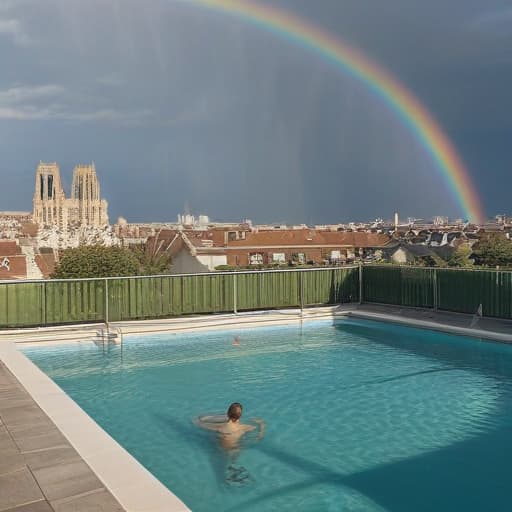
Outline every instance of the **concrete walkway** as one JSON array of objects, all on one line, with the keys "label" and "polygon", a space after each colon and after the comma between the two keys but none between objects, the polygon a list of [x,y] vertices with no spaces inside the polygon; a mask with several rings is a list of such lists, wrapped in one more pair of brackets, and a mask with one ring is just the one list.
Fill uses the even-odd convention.
[{"label": "concrete walkway", "polygon": [[80,511],[111,512],[124,510],[82,459],[58,429],[38,406],[4,364],[0,361],[0,512],[75,512]]},{"label": "concrete walkway", "polygon": [[389,305],[365,304],[354,307],[347,312],[348,316],[363,318],[380,321],[387,321],[406,325],[473,337],[479,339],[484,339],[507,343],[512,343],[512,320],[487,317],[479,317],[472,315],[428,309],[411,308]]}]

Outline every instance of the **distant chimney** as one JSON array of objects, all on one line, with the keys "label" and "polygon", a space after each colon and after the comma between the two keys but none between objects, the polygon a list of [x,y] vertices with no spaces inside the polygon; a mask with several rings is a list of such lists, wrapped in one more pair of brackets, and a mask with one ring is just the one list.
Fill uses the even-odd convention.
[{"label": "distant chimney", "polygon": [[399,229],[398,228],[399,222],[399,216],[398,212],[395,212],[394,215],[394,220],[395,230]]}]

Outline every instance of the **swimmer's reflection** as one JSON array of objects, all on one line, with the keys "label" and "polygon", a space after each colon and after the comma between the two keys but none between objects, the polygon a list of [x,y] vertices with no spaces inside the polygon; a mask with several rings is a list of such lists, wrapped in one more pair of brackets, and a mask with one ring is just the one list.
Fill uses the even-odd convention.
[{"label": "swimmer's reflection", "polygon": [[258,429],[256,440],[262,440],[265,430],[265,424],[263,420],[258,418],[251,419],[257,426],[241,423],[242,409],[241,403],[234,403],[229,406],[226,417],[220,416],[199,416],[195,422],[196,425],[206,430],[215,431],[218,435],[219,444],[227,456],[226,477],[226,482],[232,484],[244,484],[249,483],[250,477],[246,469],[242,466],[237,466],[237,459],[240,452],[240,443],[242,439],[247,433]]}]

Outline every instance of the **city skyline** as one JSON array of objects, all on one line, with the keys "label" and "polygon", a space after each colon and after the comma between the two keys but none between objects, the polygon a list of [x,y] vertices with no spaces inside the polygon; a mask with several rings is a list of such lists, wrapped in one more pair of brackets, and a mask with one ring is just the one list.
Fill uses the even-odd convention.
[{"label": "city skyline", "polygon": [[[113,225],[119,221],[133,223],[142,223],[193,224],[197,222],[204,224],[212,223],[252,223],[256,225],[319,225],[388,223],[404,225],[418,223],[449,224],[462,224],[468,221],[462,217],[453,217],[435,214],[430,217],[422,218],[410,215],[404,216],[395,209],[392,213],[388,212],[374,218],[331,219],[327,222],[317,223],[298,220],[292,221],[283,218],[262,222],[250,219],[242,213],[235,218],[215,219],[210,217],[207,211],[200,209],[191,209],[188,201],[185,201],[182,209],[178,209],[173,218],[177,218],[177,222],[169,217],[142,221],[121,215],[109,222],[107,211],[108,203],[104,198],[102,202],[106,221],[96,221],[95,225],[99,227],[105,223]],[[38,162],[35,171],[35,188],[30,209],[22,207],[11,210],[0,209],[0,213],[8,214],[10,212],[19,214],[24,213],[33,217],[35,222],[42,225],[44,215],[41,210],[39,196],[43,197],[42,188],[52,188],[51,184],[46,185],[47,177],[44,186],[40,176],[41,168],[45,174],[50,174],[55,187],[54,194],[61,201],[66,201],[65,196],[69,194],[73,199],[73,195],[78,193],[75,184],[77,171],[93,172],[94,176],[94,187],[98,187],[98,197],[99,195],[99,181],[96,175],[96,167],[94,161],[90,164],[74,164],[72,180],[67,187],[65,183],[67,174],[61,176],[59,162]],[[495,215],[486,217],[482,222],[504,220],[512,217],[506,211]],[[60,221],[52,220],[48,225],[55,225],[61,228]],[[45,198],[52,200],[52,196],[45,192]],[[189,223],[184,219],[192,219]]]},{"label": "city skyline", "polygon": [[[10,186],[0,189],[0,210],[30,209],[34,167],[39,160],[58,161],[62,169],[71,169],[77,161],[96,161],[113,221],[119,216],[141,222],[174,218],[188,201],[192,210],[222,221],[247,217],[263,223],[283,219],[288,222],[321,223],[390,216],[398,209],[405,217],[464,216],[453,194],[426,153],[395,116],[358,83],[309,52],[240,20],[199,9],[185,2],[157,1],[148,6],[136,1],[89,4],[76,1],[39,3],[30,1],[2,3],[0,13],[0,51],[9,65],[0,81],[0,130],[4,164],[0,178]],[[468,168],[488,216],[510,212],[507,190],[509,161],[508,148],[511,73],[507,45],[511,35],[512,15],[496,1],[452,1],[448,7],[439,1],[407,11],[403,0],[393,0],[372,10],[354,1],[309,3],[301,0],[265,2],[288,10],[343,38],[401,81],[424,103],[455,145]],[[378,9],[378,24],[371,19]]]}]

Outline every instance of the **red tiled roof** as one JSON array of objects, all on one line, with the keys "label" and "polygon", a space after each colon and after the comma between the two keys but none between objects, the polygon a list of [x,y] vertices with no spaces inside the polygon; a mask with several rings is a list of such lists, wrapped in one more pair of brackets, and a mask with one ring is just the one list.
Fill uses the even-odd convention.
[{"label": "red tiled roof", "polygon": [[7,256],[11,256],[18,255],[22,254],[21,249],[15,241],[8,240],[0,240],[0,259]]},{"label": "red tiled roof", "polygon": [[268,246],[280,247],[291,246],[334,246],[367,247],[382,246],[389,242],[390,238],[384,234],[360,232],[344,232],[322,231],[304,229],[302,230],[286,230],[264,231],[246,233],[246,240],[237,240],[228,242],[228,247],[254,247],[259,246],[263,247]]},{"label": "red tiled roof", "polygon": [[55,259],[53,253],[46,253],[42,254],[39,254],[35,256],[36,263],[44,277],[47,278],[54,272],[56,264]]},{"label": "red tiled roof", "polygon": [[[9,270],[3,266],[0,267],[0,280],[13,279],[23,279],[27,277],[26,259],[25,255],[16,255],[12,256],[7,256],[9,263]],[[5,256],[0,256],[0,263],[2,262]]]},{"label": "red tiled roof", "polygon": [[[244,231],[245,237],[237,240],[226,240],[226,230],[207,230],[203,231],[189,230],[183,230],[182,232],[193,247],[200,249],[201,253],[212,252],[223,248],[228,249],[268,247],[282,248],[295,246],[300,247],[314,246],[319,247],[350,247],[359,248],[385,246],[391,239],[388,235],[384,234],[364,232],[348,232],[322,231],[310,229],[293,230],[278,230]],[[160,240],[172,240],[181,231],[173,230],[162,230],[159,235]],[[173,243],[172,252],[177,252],[183,247],[177,240]],[[233,229],[228,231],[237,231]]]}]

